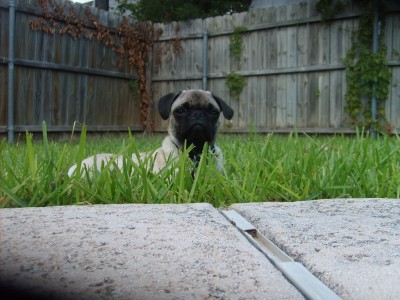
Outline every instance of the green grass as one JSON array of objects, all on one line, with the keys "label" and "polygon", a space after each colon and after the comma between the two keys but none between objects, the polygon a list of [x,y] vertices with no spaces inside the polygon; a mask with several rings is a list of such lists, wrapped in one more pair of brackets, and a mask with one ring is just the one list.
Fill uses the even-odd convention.
[{"label": "green grass", "polygon": [[[130,158],[134,153],[159,148],[163,135],[148,136],[127,134],[122,136],[107,135],[102,137],[86,136],[85,131],[73,141],[67,139],[56,141],[49,141],[44,129],[43,139],[35,142],[31,134],[27,134],[23,141],[10,146],[4,139],[0,144],[0,207],[15,207],[84,204],[136,203],[181,203],[208,202],[217,207],[243,202],[274,201],[295,201],[317,199],[348,197],[377,197],[400,198],[400,140],[398,136],[392,137],[383,136],[373,139],[361,133],[354,137],[337,136],[325,137],[292,134],[284,136],[251,134],[247,135],[219,135],[217,144],[223,149],[225,161],[225,170],[220,174],[205,156],[200,163],[194,177],[190,176],[191,161],[184,155],[175,163],[158,174],[149,173],[144,166],[136,166]],[[124,171],[109,171],[112,162],[101,172],[96,172],[91,180],[86,172],[69,178],[66,174],[70,166],[81,161],[85,157],[100,152],[122,153],[126,158]]]}]

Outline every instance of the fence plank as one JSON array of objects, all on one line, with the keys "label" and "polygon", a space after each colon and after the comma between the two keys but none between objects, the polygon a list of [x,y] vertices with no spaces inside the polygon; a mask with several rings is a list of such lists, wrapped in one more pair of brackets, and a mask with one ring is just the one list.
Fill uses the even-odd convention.
[{"label": "fence plank", "polygon": [[277,78],[277,99],[279,99],[279,101],[277,101],[276,110],[277,108],[276,115],[276,124],[275,124],[277,128],[282,128],[286,127],[287,107],[287,76],[289,75],[278,75]]},{"label": "fence plank", "polygon": [[330,124],[330,106],[329,83],[329,73],[325,72],[321,72],[320,74],[319,72],[318,93],[319,106],[318,115],[318,127],[323,128],[328,128]]},{"label": "fence plank", "polygon": [[330,72],[329,93],[330,105],[329,109],[330,113],[330,122],[329,127],[338,128],[342,127],[342,109],[344,105],[342,103],[342,89],[343,91],[342,83],[342,79],[343,71],[334,71]]},{"label": "fence plank", "polygon": [[[385,107],[386,117],[393,129],[400,133],[400,66],[390,68],[392,74],[388,100]],[[387,44],[388,54],[388,59],[390,60],[399,59],[398,55],[400,47],[400,39],[399,35],[400,29],[400,19],[398,14],[396,15],[389,15],[386,20],[385,29],[385,43]]]},{"label": "fence plank", "polygon": [[388,105],[386,107],[386,116],[390,123],[393,128],[393,129],[397,129],[397,133],[400,133],[400,77],[400,67],[395,67],[397,68],[392,68],[391,89],[390,89]]},{"label": "fence plank", "polygon": [[309,94],[309,74],[303,74],[298,74],[297,95],[298,95],[297,110],[297,126],[301,128],[304,128],[308,126],[307,121],[308,116]]},{"label": "fence plank", "polygon": [[318,73],[311,73],[309,77],[309,91],[308,95],[309,99],[307,109],[308,107],[307,116],[307,127],[318,127],[318,104],[319,106],[318,97]]}]

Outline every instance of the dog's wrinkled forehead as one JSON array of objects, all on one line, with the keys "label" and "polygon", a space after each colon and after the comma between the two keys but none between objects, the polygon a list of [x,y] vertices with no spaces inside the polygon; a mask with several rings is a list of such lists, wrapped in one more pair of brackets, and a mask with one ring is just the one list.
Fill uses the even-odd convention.
[{"label": "dog's wrinkled forehead", "polygon": [[219,110],[219,106],[217,102],[209,91],[197,90],[183,90],[179,96],[173,103],[171,107],[171,111],[183,104],[186,103],[191,107],[204,108],[208,108],[210,104],[212,105]]}]

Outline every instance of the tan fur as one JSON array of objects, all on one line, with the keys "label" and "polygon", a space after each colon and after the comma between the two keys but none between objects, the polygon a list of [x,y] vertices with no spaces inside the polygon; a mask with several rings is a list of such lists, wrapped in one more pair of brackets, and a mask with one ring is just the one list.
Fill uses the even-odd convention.
[{"label": "tan fur", "polygon": [[[179,150],[168,136],[164,139],[161,147],[152,152],[144,152],[140,153],[139,161],[136,155],[132,155],[132,160],[135,164],[144,163],[146,158],[150,158],[149,163],[147,166],[148,171],[150,171],[156,174],[160,172],[167,164],[170,161],[176,160],[179,154]],[[110,165],[110,170],[112,171],[115,165],[122,170],[124,157],[121,155],[117,155],[109,153],[101,153],[89,157],[83,160],[81,166],[82,170],[88,170],[90,178],[93,174],[94,167],[100,172],[102,168],[106,166],[110,161],[114,161],[112,165]],[[215,147],[215,164],[220,172],[222,169],[223,159],[221,151],[218,147]],[[68,174],[69,177],[73,176],[77,168],[77,163],[69,169]],[[152,163],[152,169],[151,167],[150,163]]]}]

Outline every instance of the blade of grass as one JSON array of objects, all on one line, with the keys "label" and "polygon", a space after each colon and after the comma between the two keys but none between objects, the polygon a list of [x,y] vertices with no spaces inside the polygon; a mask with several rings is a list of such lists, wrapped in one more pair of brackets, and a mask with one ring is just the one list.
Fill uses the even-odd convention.
[{"label": "blade of grass", "polygon": [[24,207],[28,206],[28,202],[25,200],[20,198],[14,193],[10,190],[11,189],[6,188],[5,184],[2,183],[0,187],[0,191],[1,190],[11,199],[13,203],[17,205],[17,206]]},{"label": "blade of grass", "polygon": [[32,140],[33,134],[26,132],[26,141],[27,145],[26,152],[28,161],[28,165],[30,173],[31,176],[35,177],[37,173],[37,161],[33,147]]},{"label": "blade of grass", "polygon": [[47,126],[45,121],[43,121],[42,124],[42,131],[43,139],[44,151],[47,158],[49,158],[50,157],[50,153],[48,140],[47,131]]},{"label": "blade of grass", "polygon": [[206,143],[203,147],[202,154],[198,165],[196,169],[195,171],[194,169],[195,174],[192,186],[191,187],[188,198],[188,203],[192,203],[194,201],[193,197],[195,192],[198,185],[199,179],[203,174],[205,172],[206,162],[206,158],[208,155],[208,144]]},{"label": "blade of grass", "polygon": [[82,168],[82,162],[84,158],[85,154],[86,138],[86,129],[87,127],[85,123],[82,128],[81,134],[80,137],[79,146],[77,156],[77,167],[75,172],[76,176],[76,178],[80,178],[82,175],[82,171],[81,166]]}]

